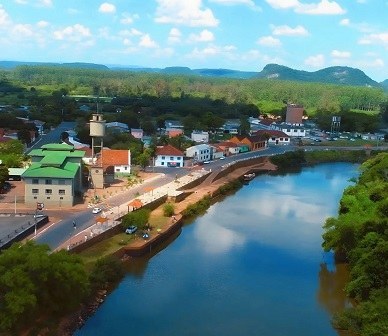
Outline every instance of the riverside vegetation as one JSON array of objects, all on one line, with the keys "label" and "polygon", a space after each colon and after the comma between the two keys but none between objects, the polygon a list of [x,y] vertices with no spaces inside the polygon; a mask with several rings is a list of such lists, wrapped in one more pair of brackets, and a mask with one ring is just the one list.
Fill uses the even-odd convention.
[{"label": "riverside vegetation", "polygon": [[388,153],[380,153],[362,164],[361,173],[356,184],[347,188],[344,192],[340,202],[338,217],[334,218],[328,218],[324,226],[325,232],[323,246],[326,251],[333,250],[338,261],[348,262],[350,267],[350,281],[346,287],[347,294],[355,300],[355,305],[336,316],[333,321],[336,328],[348,329],[362,336],[383,336],[388,335]]}]

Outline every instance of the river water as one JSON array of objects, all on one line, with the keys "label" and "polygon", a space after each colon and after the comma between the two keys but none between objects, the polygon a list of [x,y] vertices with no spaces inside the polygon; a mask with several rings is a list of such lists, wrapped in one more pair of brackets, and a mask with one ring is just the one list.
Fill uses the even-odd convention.
[{"label": "river water", "polygon": [[279,176],[260,175],[234,194],[211,206],[205,214],[184,226],[181,233],[169,246],[152,257],[142,258],[128,265],[128,274],[97,311],[75,335],[81,336],[116,335],[164,336],[193,335],[329,336],[338,335],[329,322],[333,312],[343,309],[347,303],[342,289],[347,276],[346,267],[334,265],[332,255],[322,252],[322,225],[327,217],[336,215],[339,200],[345,187],[351,183],[348,179],[358,176],[356,164],[336,163],[307,168],[298,173]]}]

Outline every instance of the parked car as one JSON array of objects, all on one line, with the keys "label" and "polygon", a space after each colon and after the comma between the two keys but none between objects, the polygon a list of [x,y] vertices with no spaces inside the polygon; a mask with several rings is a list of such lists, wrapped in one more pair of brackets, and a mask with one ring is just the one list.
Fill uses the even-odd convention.
[{"label": "parked car", "polygon": [[210,161],[203,161],[203,164],[210,164]]},{"label": "parked car", "polygon": [[137,226],[129,226],[125,231],[126,234],[132,234],[136,232],[137,230]]},{"label": "parked car", "polygon": [[223,156],[218,159],[223,160],[226,158]]},{"label": "parked car", "polygon": [[94,207],[96,208],[93,208],[92,212],[93,214],[97,214],[101,212],[102,210],[102,209],[98,207]]}]

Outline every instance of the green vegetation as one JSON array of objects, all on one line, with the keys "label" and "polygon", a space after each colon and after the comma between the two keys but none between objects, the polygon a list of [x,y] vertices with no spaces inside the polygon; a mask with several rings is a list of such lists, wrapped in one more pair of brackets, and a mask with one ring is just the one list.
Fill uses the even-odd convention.
[{"label": "green vegetation", "polygon": [[147,224],[148,223],[151,211],[150,210],[145,208],[143,208],[130,212],[124,216],[123,215],[121,226],[125,229],[132,225],[136,226],[140,229],[142,229],[146,228]]},{"label": "green vegetation", "polygon": [[200,214],[202,214],[208,209],[211,204],[211,196],[207,195],[197,202],[198,203],[188,205],[187,207],[182,213],[183,218],[190,218]]},{"label": "green vegetation", "polygon": [[323,246],[326,251],[333,250],[337,260],[344,260],[349,262],[351,279],[346,288],[348,295],[356,300],[356,306],[346,311],[335,318],[333,323],[338,327],[347,328],[361,335],[370,336],[382,336],[388,334],[388,219],[388,153],[380,153],[361,165],[362,172],[356,184],[347,188],[344,193],[340,202],[338,218],[328,218],[324,226],[325,232],[323,236]]},{"label": "green vegetation", "polygon": [[165,217],[169,217],[173,216],[175,211],[174,204],[171,203],[167,203],[163,205],[163,213]]},{"label": "green vegetation", "polygon": [[120,261],[120,260],[111,256],[106,256],[97,260],[94,265],[90,277],[90,281],[94,290],[95,291],[105,287],[109,284],[116,283],[121,280],[125,273]]},{"label": "green vegetation", "polygon": [[17,140],[11,140],[7,142],[0,143],[0,159],[2,162],[2,164],[9,168],[11,167],[15,168],[23,166],[23,162],[25,158],[23,153],[24,147],[21,141]]},{"label": "green vegetation", "polygon": [[236,190],[240,189],[243,185],[242,181],[237,179],[221,186],[220,187],[218,190],[219,194],[222,195],[227,195]]},{"label": "green vegetation", "polygon": [[23,327],[42,317],[58,317],[76,308],[89,294],[89,281],[88,276],[80,259],[76,256],[63,251],[51,253],[47,245],[37,245],[31,241],[23,245],[15,244],[0,255],[0,330],[8,331],[14,334]]}]

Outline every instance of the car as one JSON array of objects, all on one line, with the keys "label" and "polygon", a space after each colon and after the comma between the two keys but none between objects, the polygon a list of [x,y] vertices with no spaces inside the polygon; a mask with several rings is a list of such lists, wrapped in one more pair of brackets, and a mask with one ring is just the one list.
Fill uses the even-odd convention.
[{"label": "car", "polygon": [[93,214],[97,214],[101,212],[102,210],[102,209],[98,207],[94,207],[96,208],[93,208],[92,212]]},{"label": "car", "polygon": [[224,160],[226,158],[223,156],[219,158],[221,159],[219,160]]},{"label": "car", "polygon": [[132,234],[136,232],[137,230],[137,226],[129,226],[125,231],[126,234]]},{"label": "car", "polygon": [[210,164],[210,161],[204,161],[203,164]]}]

